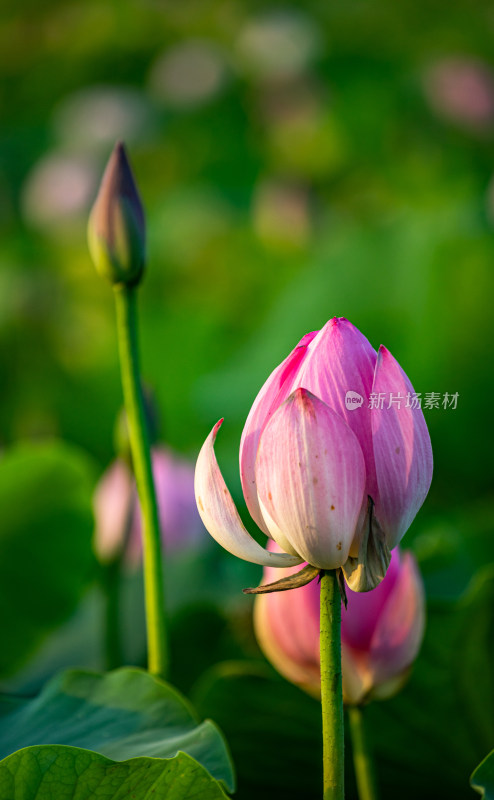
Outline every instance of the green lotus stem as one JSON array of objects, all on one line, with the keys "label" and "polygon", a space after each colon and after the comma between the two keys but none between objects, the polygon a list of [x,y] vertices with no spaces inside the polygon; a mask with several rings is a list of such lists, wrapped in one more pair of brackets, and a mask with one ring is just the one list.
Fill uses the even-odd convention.
[{"label": "green lotus stem", "polygon": [[320,655],[323,744],[323,772],[324,800],[344,800],[344,726],[341,659],[341,601],[336,570],[322,572],[320,595]]},{"label": "green lotus stem", "polygon": [[164,597],[164,587],[160,528],[152,468],[151,454],[140,379],[137,339],[136,287],[116,283],[114,288],[121,373],[125,406],[128,420],[129,434],[133,466],[142,511],[143,525],[143,557],[148,659],[148,669],[152,674],[164,677],[167,669],[168,653]]},{"label": "green lotus stem", "polygon": [[377,800],[378,796],[376,786],[374,770],[372,758],[369,749],[366,735],[362,708],[357,706],[353,706],[348,709],[349,724],[352,742],[354,767],[357,781],[358,795],[361,800]]}]

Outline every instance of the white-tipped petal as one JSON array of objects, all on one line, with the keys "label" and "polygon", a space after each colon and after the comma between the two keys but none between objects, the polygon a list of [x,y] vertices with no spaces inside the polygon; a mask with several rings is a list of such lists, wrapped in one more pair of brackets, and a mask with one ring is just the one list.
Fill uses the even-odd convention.
[{"label": "white-tipped petal", "polygon": [[220,471],[214,451],[215,437],[223,421],[221,419],[214,427],[202,447],[197,460],[195,475],[195,494],[199,513],[207,530],[218,543],[232,554],[244,560],[264,566],[287,567],[302,563],[302,558],[284,553],[275,553],[267,551],[252,538],[244,526]]}]

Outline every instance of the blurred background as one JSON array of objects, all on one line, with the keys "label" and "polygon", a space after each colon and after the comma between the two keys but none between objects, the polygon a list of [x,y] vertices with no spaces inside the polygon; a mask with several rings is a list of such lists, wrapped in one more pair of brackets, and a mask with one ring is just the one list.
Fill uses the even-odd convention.
[{"label": "blurred background", "polygon": [[[492,671],[494,619],[492,615],[493,509],[492,505],[494,284],[494,13],[491,3],[450,2],[350,0],[344,4],[307,1],[304,5],[230,0],[44,2],[3,0],[0,24],[0,443],[6,454],[14,443],[61,439],[86,461],[88,493],[115,456],[113,430],[121,399],[112,292],[92,268],[86,245],[86,221],[102,171],[116,139],[125,140],[147,213],[149,266],[139,299],[143,373],[154,393],[161,420],[160,440],[191,461],[214,423],[225,416],[217,455],[235,499],[242,504],[237,462],[241,430],[252,401],[265,378],[307,331],[319,328],[333,315],[349,317],[376,347],[384,343],[404,367],[417,392],[458,393],[457,406],[425,411],[434,449],[435,473],[429,497],[403,543],[415,551],[427,583],[431,624],[414,684],[375,713],[383,795],[392,797],[397,773],[408,776],[402,795],[471,797],[467,775],[494,744]],[[283,780],[285,760],[275,747],[288,734],[265,726],[270,763],[257,765],[253,719],[237,730],[246,708],[228,716],[237,681],[247,680],[251,689],[267,678],[213,666],[223,658],[253,659],[266,670],[250,630],[250,602],[239,590],[260,580],[259,569],[236,565],[213,545],[210,568],[223,571],[215,595],[202,560],[202,580],[190,581],[190,560],[177,571],[176,683],[193,694],[200,712],[215,717],[229,738],[239,774],[239,798],[268,795]],[[317,715],[310,699],[278,680],[282,713],[303,716],[313,736],[293,746],[305,792],[318,792]],[[19,672],[23,658],[4,666],[5,687],[33,691],[37,681]],[[66,607],[75,612],[98,570],[88,557],[78,593]],[[192,669],[188,630],[205,639]],[[399,754],[390,754],[387,743],[403,733],[406,718],[410,729]],[[447,690],[452,664],[464,650],[468,662]],[[285,778],[285,797],[301,796],[295,775]],[[187,601],[189,581],[205,593],[195,606]],[[461,694],[474,674],[479,695],[465,700]],[[81,663],[82,655],[66,649],[62,661]],[[443,766],[426,762],[435,745]],[[464,634],[474,628],[477,638],[468,648]],[[476,625],[467,621],[469,604],[476,608]],[[220,595],[227,585],[232,613]],[[435,714],[431,709],[438,691],[442,699]],[[408,768],[399,761],[407,750]]]}]

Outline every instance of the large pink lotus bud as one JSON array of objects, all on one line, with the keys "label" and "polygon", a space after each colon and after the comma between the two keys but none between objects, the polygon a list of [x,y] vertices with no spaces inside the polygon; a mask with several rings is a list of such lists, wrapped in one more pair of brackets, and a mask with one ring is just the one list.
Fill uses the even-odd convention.
[{"label": "large pink lotus bud", "polygon": [[[134,480],[126,463],[118,458],[102,476],[95,493],[94,504],[96,522],[95,539],[95,550],[103,562],[111,561],[125,549],[125,561],[132,565],[139,563],[142,556],[142,527],[141,512]],[[177,552],[203,540],[204,530],[196,506],[194,496],[194,469],[188,460],[178,456],[167,448],[157,447],[152,450],[153,469],[161,528],[163,532],[165,549],[169,553]]]},{"label": "large pink lotus bud", "polygon": [[[424,630],[424,594],[422,581],[413,555],[394,549],[386,576],[377,588],[365,594],[348,591],[348,609],[342,608],[342,663],[344,700],[347,704],[356,705],[374,698],[388,697],[401,687],[419,650]],[[320,592],[318,581],[290,591],[256,595],[254,616],[255,630],[258,641],[267,658],[284,677],[317,697],[320,692],[319,632]],[[268,582],[279,576],[279,571],[266,566],[263,579]],[[287,576],[293,569],[282,570]],[[277,549],[273,543],[269,549]]]},{"label": "large pink lotus bud", "polygon": [[342,567],[350,587],[362,592],[374,588],[385,575],[392,549],[401,540],[427,495],[432,477],[432,451],[425,420],[409,379],[387,349],[381,346],[377,353],[364,336],[345,318],[333,318],[318,332],[307,334],[281,365],[274,370],[255,399],[245,425],[240,446],[240,473],[245,500],[251,515],[261,530],[280,545],[285,553],[269,553],[252,539],[242,524],[216,462],[213,447],[219,422],[203,445],[196,467],[196,498],[205,527],[223,547],[241,558],[261,564],[282,567],[305,561],[324,570]]}]

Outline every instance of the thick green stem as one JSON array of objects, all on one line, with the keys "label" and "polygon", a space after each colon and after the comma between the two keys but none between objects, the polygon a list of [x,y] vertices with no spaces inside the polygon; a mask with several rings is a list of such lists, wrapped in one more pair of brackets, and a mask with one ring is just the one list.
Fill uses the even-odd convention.
[{"label": "thick green stem", "polygon": [[377,800],[378,795],[376,787],[373,764],[366,737],[362,708],[355,706],[348,709],[348,713],[352,743],[354,765],[358,789],[358,793],[360,800]]},{"label": "thick green stem", "polygon": [[137,339],[136,288],[116,284],[114,288],[117,317],[117,327],[123,391],[128,423],[133,467],[142,511],[143,525],[143,552],[148,658],[148,668],[151,673],[163,677],[166,673],[168,651],[167,647],[161,541],[158,512],[152,470],[151,455],[140,380]]},{"label": "thick green stem", "polygon": [[341,660],[341,601],[336,570],[324,572],[321,579],[320,596],[320,650],[323,745],[323,770],[324,800],[344,800],[344,727]]}]

